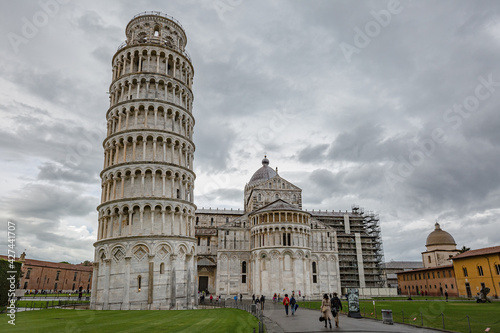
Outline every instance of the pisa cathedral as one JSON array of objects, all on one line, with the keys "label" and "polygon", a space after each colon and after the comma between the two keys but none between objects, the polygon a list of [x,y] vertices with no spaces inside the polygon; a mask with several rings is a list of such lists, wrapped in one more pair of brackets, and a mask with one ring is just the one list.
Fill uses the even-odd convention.
[{"label": "pisa cathedral", "polygon": [[173,18],[158,12],[144,12],[134,17],[125,28],[126,40],[117,50],[112,60],[112,78],[109,90],[110,106],[106,114],[108,135],[104,141],[104,165],[101,174],[101,202],[98,208],[98,234],[95,246],[91,309],[188,309],[195,308],[199,289],[226,296],[238,294],[271,296],[275,293],[295,291],[313,297],[350,287],[379,287],[383,283],[381,279],[382,244],[377,216],[353,206],[350,212],[308,211],[302,209],[302,190],[279,175],[265,158],[244,189],[244,208],[240,210],[216,209],[196,209],[193,196],[195,174],[193,170],[194,143],[193,85],[194,69],[186,49],[187,38],[181,24]]}]

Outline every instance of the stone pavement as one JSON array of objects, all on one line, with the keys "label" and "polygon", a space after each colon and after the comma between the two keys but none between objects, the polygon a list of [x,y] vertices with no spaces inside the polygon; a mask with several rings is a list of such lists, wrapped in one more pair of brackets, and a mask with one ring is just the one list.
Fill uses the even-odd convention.
[{"label": "stone pavement", "polygon": [[284,306],[280,304],[275,304],[266,302],[264,312],[264,322],[269,333],[294,332],[389,332],[403,332],[414,333],[419,332],[423,333],[432,332],[434,333],[440,331],[426,328],[419,328],[396,323],[392,325],[384,324],[380,321],[369,319],[354,319],[342,314],[339,319],[340,323],[340,327],[336,328],[333,320],[332,323],[332,329],[324,328],[324,322],[319,322],[320,311],[316,310],[312,310],[301,308],[299,302],[299,307],[295,315],[292,317],[290,309],[288,317],[285,314]]}]

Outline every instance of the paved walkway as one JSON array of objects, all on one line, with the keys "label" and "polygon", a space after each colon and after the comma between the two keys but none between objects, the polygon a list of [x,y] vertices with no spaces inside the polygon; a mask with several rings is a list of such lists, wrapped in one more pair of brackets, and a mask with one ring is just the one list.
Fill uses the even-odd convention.
[{"label": "paved walkway", "polygon": [[305,309],[299,307],[295,315],[291,316],[290,310],[288,316],[285,315],[284,305],[279,304],[265,303],[266,307],[264,311],[264,322],[269,332],[346,332],[403,332],[414,333],[419,332],[423,333],[431,332],[436,333],[438,330],[419,328],[396,323],[393,325],[384,324],[380,321],[369,319],[354,319],[342,314],[339,319],[340,323],[340,327],[336,328],[333,320],[332,323],[333,329],[324,328],[324,322],[319,322],[320,311]]}]

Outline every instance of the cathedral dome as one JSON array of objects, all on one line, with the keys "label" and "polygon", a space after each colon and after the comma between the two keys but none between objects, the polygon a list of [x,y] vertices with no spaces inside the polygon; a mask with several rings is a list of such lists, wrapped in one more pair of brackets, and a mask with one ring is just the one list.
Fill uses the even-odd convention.
[{"label": "cathedral dome", "polygon": [[269,161],[266,156],[262,161],[262,167],[255,172],[251,178],[249,183],[247,184],[250,186],[265,180],[269,180],[277,175],[276,171],[269,167]]},{"label": "cathedral dome", "polygon": [[426,246],[445,245],[456,245],[454,238],[447,232],[441,229],[439,223],[436,222],[435,226],[435,230],[430,233],[427,238],[426,242]]}]

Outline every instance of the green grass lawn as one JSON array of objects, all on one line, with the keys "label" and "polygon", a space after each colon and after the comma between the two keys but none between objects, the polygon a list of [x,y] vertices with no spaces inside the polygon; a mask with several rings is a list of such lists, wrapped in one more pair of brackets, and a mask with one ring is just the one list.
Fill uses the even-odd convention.
[{"label": "green grass lawn", "polygon": [[107,311],[54,309],[22,312],[16,313],[16,326],[7,323],[8,317],[2,313],[3,318],[0,322],[0,332],[122,332],[247,332],[252,332],[254,327],[258,331],[258,320],[252,315],[242,310],[232,309],[224,308],[204,310],[138,311]]},{"label": "green grass lawn", "polygon": [[[381,310],[392,310],[394,322],[403,322],[403,314],[404,316],[404,323],[421,326],[423,317],[423,325],[427,327],[439,328],[443,328],[442,312],[444,315],[445,329],[460,332],[469,332],[467,320],[466,316],[469,315],[472,332],[484,332],[486,328],[490,327],[490,332],[500,332],[500,302],[480,304],[470,301],[395,301],[383,301],[375,300],[376,315],[377,319],[381,320],[382,316]],[[363,317],[371,318],[375,318],[373,301],[360,301],[360,311]],[[300,306],[319,310],[321,302],[300,302]],[[347,302],[343,300],[343,312],[346,313],[347,309]]]}]

